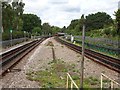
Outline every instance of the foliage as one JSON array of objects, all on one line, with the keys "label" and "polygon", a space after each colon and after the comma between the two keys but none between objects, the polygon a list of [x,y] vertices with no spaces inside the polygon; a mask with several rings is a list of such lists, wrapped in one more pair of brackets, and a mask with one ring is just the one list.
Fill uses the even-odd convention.
[{"label": "foliage", "polygon": [[2,20],[4,32],[6,30],[7,31],[11,29],[16,30],[21,30],[22,26],[22,21],[21,17],[23,13],[23,9],[25,4],[21,2],[17,3],[19,2],[12,2],[12,4],[10,4],[6,2],[2,2],[2,14],[3,22]]},{"label": "foliage", "polygon": [[32,33],[32,31],[34,28],[35,27],[40,27],[41,29],[41,22],[40,18],[36,15],[32,14],[23,14],[22,18],[23,20],[23,30],[28,32]]},{"label": "foliage", "polygon": [[71,34],[75,34],[79,33],[80,26],[80,22],[79,24],[80,20],[78,19],[74,19],[76,20],[72,20],[71,23],[67,28],[66,33]]},{"label": "foliage", "polygon": [[117,24],[117,32],[119,36],[120,34],[120,9],[117,9],[119,10],[115,13]]},{"label": "foliage", "polygon": [[[51,67],[49,67],[43,70],[35,71],[31,71],[27,73],[26,73],[28,81],[29,80],[38,82],[41,87],[48,88],[65,88],[66,86],[65,87],[66,83],[66,78],[67,74],[65,73],[69,72],[72,78],[79,87],[80,85],[80,79],[79,70],[76,69],[75,66],[76,68],[75,64],[69,64],[59,59],[56,60],[57,62],[52,61],[47,64]],[[100,86],[99,87],[100,82],[99,79],[98,79],[94,77],[87,77],[89,78],[84,78],[84,88],[87,88],[94,87],[94,86],[99,88]],[[70,78],[68,82],[69,84],[68,88],[69,86],[70,88]]]},{"label": "foliage", "polygon": [[[3,38],[4,40],[8,40],[10,36],[9,35],[9,30],[13,29],[11,30],[15,31],[13,32],[13,39],[14,37],[18,38],[24,36],[24,33],[22,31],[27,31],[28,34],[28,32],[32,33],[33,32],[35,34],[37,30],[38,35],[39,34],[41,34],[42,33],[41,28],[42,28],[41,24],[41,20],[40,19],[37,15],[31,14],[23,14],[25,4],[21,2],[11,2],[11,4],[10,4],[6,2],[2,2],[2,11],[3,15],[2,13],[3,17],[2,15],[3,19],[3,30],[4,28]],[[16,35],[14,35],[15,32]],[[23,35],[21,34],[23,33]]]},{"label": "foliage", "polygon": [[66,30],[66,26],[64,26],[61,30],[60,32],[64,33]]},{"label": "foliage", "polygon": [[86,32],[86,36],[95,37],[102,37],[109,38],[113,37],[114,38],[118,36],[116,28],[113,26],[109,26],[111,27],[106,27],[102,29],[93,30],[89,31]]},{"label": "foliage", "polygon": [[34,27],[32,31],[33,34],[36,35],[42,35],[42,29],[39,27]]},{"label": "foliage", "polygon": [[60,87],[64,88],[65,87],[66,79],[66,68],[65,63],[59,60],[56,61],[59,61],[55,63],[54,61],[47,63],[50,65],[49,69],[42,70],[34,72],[31,72],[27,73],[27,78],[32,81],[37,81],[40,83],[38,84],[45,88],[59,88],[57,87],[61,88]]},{"label": "foliage", "polygon": [[[83,22],[86,26],[86,32],[87,36],[92,36],[92,37],[96,36],[109,35],[109,37],[111,33],[112,36],[116,36],[116,30],[115,28],[111,29],[110,30],[112,31],[109,31],[109,27],[112,27],[110,26],[114,27],[114,24],[112,18],[107,13],[103,12],[99,12],[94,14],[88,14],[90,15],[86,16],[86,20],[84,20],[84,15],[82,15],[80,19],[76,19],[71,21],[71,23],[67,28],[66,33],[76,35],[82,35],[82,32]],[[107,29],[103,31],[102,29],[106,28],[104,29]],[[95,33],[97,32],[99,31],[99,33]]]},{"label": "foliage", "polygon": [[52,33],[53,35],[57,33],[58,32],[60,32],[60,28],[56,26],[52,26],[51,29],[52,27]]},{"label": "foliage", "polygon": [[[3,32],[2,34],[2,38],[3,42],[5,40],[10,40],[11,38],[11,36],[12,34],[12,39],[23,38],[24,36],[24,32],[22,31],[13,31],[13,33],[11,34],[11,33],[7,31],[8,32]],[[27,36],[28,36],[27,32],[26,35]]]},{"label": "foliage", "polygon": [[48,24],[50,23],[43,23],[42,28],[43,34],[46,35],[52,34],[52,29],[50,25]]},{"label": "foliage", "polygon": [[104,12],[100,12],[93,14],[88,14],[90,15],[86,16],[86,30],[91,31],[89,30],[100,29],[104,28],[105,25],[109,26],[113,24],[113,21],[110,15],[109,15]]}]

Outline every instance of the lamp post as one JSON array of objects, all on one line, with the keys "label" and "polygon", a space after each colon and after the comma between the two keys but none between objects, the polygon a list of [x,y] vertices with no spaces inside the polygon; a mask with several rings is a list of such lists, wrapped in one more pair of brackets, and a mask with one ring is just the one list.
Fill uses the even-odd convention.
[{"label": "lamp post", "polygon": [[83,14],[81,18],[83,19],[83,25],[82,38],[82,55],[81,68],[81,73],[80,86],[80,90],[83,90],[83,86],[84,78],[84,53],[85,49],[84,45],[85,39],[85,21],[84,16]]}]

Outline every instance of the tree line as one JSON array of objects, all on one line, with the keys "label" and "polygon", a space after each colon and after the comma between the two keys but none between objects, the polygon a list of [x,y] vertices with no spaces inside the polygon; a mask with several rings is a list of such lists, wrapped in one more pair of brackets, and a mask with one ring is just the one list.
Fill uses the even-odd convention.
[{"label": "tree line", "polygon": [[13,40],[15,38],[21,38],[25,36],[24,34],[26,34],[26,36],[30,37],[32,35],[47,35],[54,34],[60,31],[62,29],[56,26],[52,26],[48,23],[47,22],[42,24],[42,20],[37,15],[33,14],[26,14],[22,13],[24,12],[24,9],[25,3],[21,2],[9,2],[11,3],[6,2],[2,2],[2,29],[3,27],[2,38],[4,40],[9,40],[11,35],[11,32],[10,32],[12,29],[12,36]]},{"label": "tree line", "polygon": [[[90,14],[87,16],[85,18],[86,34],[88,35],[92,34],[93,36],[93,34],[97,36],[99,36],[103,35],[110,36],[115,37],[113,36],[118,36],[118,32],[120,27],[120,10],[116,11],[118,12],[115,12],[116,19],[115,20],[111,18],[111,16],[104,12],[98,12],[94,14]],[[82,35],[82,34],[83,18],[82,20],[83,16],[82,15],[80,19],[78,19],[72,20],[69,26],[67,27],[65,32],[70,34],[77,35]],[[97,32],[97,35],[96,34]]]},{"label": "tree line", "polygon": [[[58,32],[62,32],[74,35],[81,35],[82,33],[83,20],[83,16],[82,16],[78,19],[72,20],[69,26],[61,28],[57,26],[52,26],[48,23],[47,22],[42,24],[42,20],[37,15],[33,14],[23,14],[24,10],[25,3],[21,2],[11,2],[11,4],[6,2],[2,2],[2,15],[3,35],[2,35],[4,40],[6,40],[10,39],[10,30],[13,30],[13,38],[19,38],[24,37],[24,34],[26,33],[28,36],[33,35],[50,35],[54,34]],[[85,17],[86,33],[89,35],[93,36],[95,34],[98,36],[104,35],[109,36],[109,35],[114,36],[118,36],[116,35],[120,34],[120,10],[119,10],[115,12],[116,19],[114,21],[111,17],[111,16],[104,12],[98,12],[94,14],[89,14],[89,15]],[[99,33],[99,35],[96,34],[97,33]],[[24,32],[25,30],[25,33]]]}]

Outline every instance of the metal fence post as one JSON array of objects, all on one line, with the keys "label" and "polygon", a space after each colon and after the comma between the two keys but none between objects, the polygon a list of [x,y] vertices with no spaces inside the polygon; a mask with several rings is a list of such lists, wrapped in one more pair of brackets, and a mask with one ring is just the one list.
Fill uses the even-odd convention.
[{"label": "metal fence post", "polygon": [[67,74],[67,79],[66,88],[68,88],[68,76]]},{"label": "metal fence post", "polygon": [[103,82],[103,77],[101,73],[101,89],[102,90],[103,86],[102,85],[103,85],[102,80]]},{"label": "metal fence post", "polygon": [[113,87],[113,82],[111,80],[111,90],[113,90],[114,86]]},{"label": "metal fence post", "polygon": [[71,90],[73,90],[73,84],[71,80]]}]

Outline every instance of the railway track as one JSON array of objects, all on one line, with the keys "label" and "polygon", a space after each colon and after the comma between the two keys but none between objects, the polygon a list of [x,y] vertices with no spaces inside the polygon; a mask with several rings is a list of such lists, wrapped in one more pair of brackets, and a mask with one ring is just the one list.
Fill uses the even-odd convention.
[{"label": "railway track", "polygon": [[[94,61],[107,67],[108,68],[117,72],[120,73],[120,59],[113,58],[102,54],[88,49],[85,49],[85,56],[90,59]],[[71,49],[81,54],[82,52],[82,47],[76,45],[65,41],[66,40],[63,40],[57,37],[55,37],[56,40],[61,43],[65,45]]]},{"label": "railway track", "polygon": [[11,50],[11,51],[6,52],[1,55],[0,60],[0,75],[4,75],[9,69],[15,65],[26,55],[36,47],[47,38],[49,37],[44,37],[38,40],[35,40],[24,45]]}]

